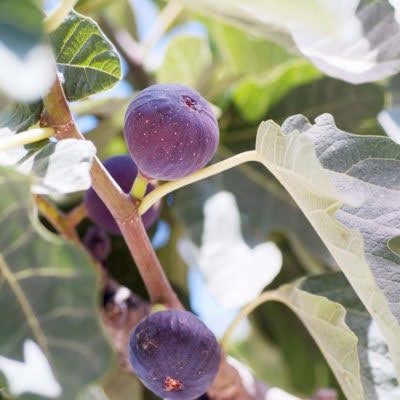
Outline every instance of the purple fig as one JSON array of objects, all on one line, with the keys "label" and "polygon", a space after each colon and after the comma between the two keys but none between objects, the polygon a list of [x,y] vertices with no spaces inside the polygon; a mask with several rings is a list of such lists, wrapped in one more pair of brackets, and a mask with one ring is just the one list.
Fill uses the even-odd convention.
[{"label": "purple fig", "polygon": [[103,229],[98,226],[94,225],[89,227],[86,232],[83,239],[84,244],[87,249],[97,261],[102,262],[106,260],[111,251],[111,241],[107,233]]},{"label": "purple fig", "polygon": [[177,310],[167,310],[152,314],[140,322],[131,334],[129,352],[130,361],[135,372],[144,385],[163,399],[172,400],[176,399],[187,400],[197,399],[205,393],[212,383],[218,371],[220,360],[220,348],[214,335],[196,316],[189,312]]},{"label": "purple fig", "polygon": [[[137,166],[129,155],[120,155],[109,158],[103,162],[104,166],[125,193],[129,193],[131,189],[138,172]],[[114,218],[103,202],[99,197],[92,187],[88,189],[85,195],[84,200],[89,218],[100,227],[106,231],[113,234],[120,234],[120,230]],[[147,229],[152,226],[159,216],[160,210],[160,205],[158,204],[149,209],[147,212],[142,215],[142,220],[145,227]],[[148,184],[146,194],[154,189],[154,185]]]},{"label": "purple fig", "polygon": [[160,84],[151,86],[140,92],[130,104],[126,113],[124,132],[127,145],[130,152],[142,175],[151,178],[163,180],[173,180],[181,178],[205,166],[215,154],[219,139],[219,130],[217,121],[207,101],[198,93],[192,89],[181,85],[167,84]]}]

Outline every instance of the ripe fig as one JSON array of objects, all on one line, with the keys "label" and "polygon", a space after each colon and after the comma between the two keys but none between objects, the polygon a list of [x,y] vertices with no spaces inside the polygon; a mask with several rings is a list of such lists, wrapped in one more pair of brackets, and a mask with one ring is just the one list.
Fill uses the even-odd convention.
[{"label": "ripe fig", "polygon": [[[137,166],[129,155],[120,155],[109,158],[103,162],[104,166],[125,193],[129,193],[131,189],[138,172]],[[85,192],[84,200],[89,218],[100,227],[109,233],[116,234],[120,234],[120,230],[112,215],[103,202],[96,193],[92,187]],[[159,216],[160,210],[160,205],[158,204],[149,209],[147,212],[142,215],[142,220],[146,229],[152,226]],[[146,194],[154,189],[154,185],[148,184]]]},{"label": "ripe fig", "polygon": [[220,348],[214,335],[196,316],[189,312],[177,310],[167,310],[152,314],[140,322],[132,333],[130,338],[129,355],[133,369],[143,384],[157,395],[164,399],[171,400],[179,399],[184,400],[190,400],[197,399],[205,393],[212,383],[218,371],[220,360]]},{"label": "ripe fig", "polygon": [[141,173],[146,177],[164,180],[173,180],[181,178],[205,166],[215,154],[219,139],[219,130],[217,121],[209,104],[201,95],[194,90],[181,85],[169,84],[157,84],[149,87],[139,93],[129,106],[125,116],[124,134],[130,152]]}]

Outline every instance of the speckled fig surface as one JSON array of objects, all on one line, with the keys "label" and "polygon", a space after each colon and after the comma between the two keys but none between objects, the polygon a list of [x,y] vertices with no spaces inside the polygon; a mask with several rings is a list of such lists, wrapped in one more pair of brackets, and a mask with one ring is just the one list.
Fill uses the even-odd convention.
[{"label": "speckled fig surface", "polygon": [[201,397],[208,389],[212,383],[218,371],[220,360],[220,348],[214,335],[196,316],[189,312],[177,310],[167,310],[151,314],[139,323],[131,335],[129,353],[131,364],[136,374],[143,383],[147,387],[161,398],[171,400],[177,399],[184,400],[192,400]]},{"label": "speckled fig surface", "polygon": [[141,173],[146,177],[164,180],[172,180],[181,178],[205,166],[215,154],[219,139],[219,130],[217,121],[209,104],[199,93],[185,86],[169,84],[157,84],[149,87],[142,91],[130,104],[126,113],[124,132],[128,148]]},{"label": "speckled fig surface", "polygon": [[[138,168],[129,155],[120,155],[109,158],[102,163],[110,174],[120,186],[125,193],[129,193],[132,187],[132,185],[138,173]],[[85,194],[84,201],[87,209],[88,217],[97,225],[109,233],[116,234],[120,234],[120,230],[112,215],[103,202],[96,193],[93,188],[89,188]],[[141,218],[146,229],[152,226],[159,216],[160,210],[159,203],[149,209]],[[154,185],[149,184],[146,193],[150,192],[154,189]]]}]

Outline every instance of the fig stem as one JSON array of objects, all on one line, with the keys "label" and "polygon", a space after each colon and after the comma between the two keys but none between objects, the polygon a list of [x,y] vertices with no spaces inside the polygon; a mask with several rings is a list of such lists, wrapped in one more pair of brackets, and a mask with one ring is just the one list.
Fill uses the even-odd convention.
[{"label": "fig stem", "polygon": [[70,225],[66,215],[59,210],[54,204],[42,195],[35,195],[34,198],[37,207],[39,211],[50,223],[63,237],[77,244],[80,243],[78,235],[74,227]]},{"label": "fig stem", "polygon": [[81,202],[81,203],[74,207],[66,216],[70,225],[74,227],[78,226],[87,216],[87,211],[86,206],[84,202]]},{"label": "fig stem", "polygon": [[141,53],[143,54],[143,58],[146,59],[149,52],[169,28],[182,11],[183,7],[182,0],[172,0],[167,3],[160,13],[157,18],[152,25],[151,30],[143,41],[140,45]]},{"label": "fig stem", "polygon": [[258,297],[248,304],[244,306],[231,323],[226,330],[220,342],[221,348],[226,352],[229,342],[229,341],[233,334],[235,330],[243,320],[259,306],[268,301],[282,301],[279,295],[274,291],[266,291],[258,296]]},{"label": "fig stem", "polygon": [[49,138],[55,134],[55,130],[49,127],[47,128],[35,128],[10,136],[0,139],[0,151],[8,150],[15,147],[22,146],[26,144],[37,142]]},{"label": "fig stem", "polygon": [[148,180],[144,177],[139,172],[136,177],[135,179],[130,193],[133,197],[137,199],[141,199],[145,196],[148,184]]},{"label": "fig stem", "polygon": [[[160,303],[172,308],[183,308],[177,296],[171,286],[155,253],[137,210],[136,203],[129,194],[124,193],[102,164],[99,159],[95,156],[90,172],[93,188],[112,214],[118,225],[141,275],[152,303]],[[85,140],[74,120],[58,76],[44,100],[45,110],[43,117],[43,123],[56,127],[56,135],[59,140],[70,138]]]},{"label": "fig stem", "polygon": [[240,153],[220,162],[216,163],[197,171],[192,174],[180,179],[162,184],[144,197],[139,206],[139,214],[141,215],[147,211],[152,206],[160,200],[164,196],[178,189],[193,183],[199,181],[217,174],[246,162],[253,161],[258,161],[259,157],[256,151],[254,150]]},{"label": "fig stem", "polygon": [[61,0],[59,6],[49,15],[44,19],[44,25],[47,32],[49,33],[53,31],[59,27],[65,18],[72,10],[78,1],[79,0]]}]

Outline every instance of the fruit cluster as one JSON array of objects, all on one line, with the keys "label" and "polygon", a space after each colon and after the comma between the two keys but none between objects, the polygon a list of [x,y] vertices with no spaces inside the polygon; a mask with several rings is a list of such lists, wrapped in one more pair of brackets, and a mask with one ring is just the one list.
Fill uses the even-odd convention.
[{"label": "fruit cluster", "polygon": [[[130,155],[114,156],[104,161],[105,168],[124,192],[134,194],[136,179],[148,180],[146,194],[155,189],[155,181],[179,179],[205,166],[215,154],[219,139],[218,124],[207,101],[192,89],[179,85],[154,85],[144,90],[131,102],[126,113],[124,131],[125,138]],[[192,313],[178,310],[168,310],[152,314],[139,323],[131,335],[129,353],[132,367],[143,384],[163,399],[195,400],[204,395],[213,381],[218,370],[220,361],[220,349],[216,339],[209,329]],[[110,244],[106,233],[119,234],[120,230],[113,216],[92,187],[85,194],[84,200],[89,218],[95,223],[97,227],[88,231],[85,238],[85,244],[95,258],[102,261],[108,256]],[[160,205],[155,204],[142,217],[143,224],[147,229],[156,221],[160,213]]]}]

